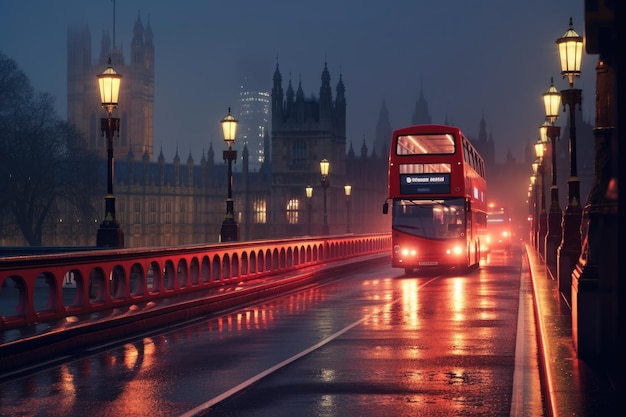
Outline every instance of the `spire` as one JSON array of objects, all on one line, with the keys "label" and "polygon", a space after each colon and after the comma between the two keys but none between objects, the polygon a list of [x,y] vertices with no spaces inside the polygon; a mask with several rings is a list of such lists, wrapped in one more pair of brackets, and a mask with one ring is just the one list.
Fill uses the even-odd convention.
[{"label": "spire", "polygon": [[325,63],[321,78],[322,82],[320,89],[319,95],[320,111],[320,120],[326,119],[330,121],[332,109],[332,93],[330,83],[330,75],[327,68],[327,63]]},{"label": "spire", "polygon": [[340,71],[339,80],[336,89],[337,94],[335,102],[335,110],[333,116],[333,125],[336,130],[336,134],[340,136],[345,138],[346,134],[345,135],[346,105],[345,92],[345,88],[342,77],[342,73]]},{"label": "spire", "polygon": [[189,155],[187,161],[187,176],[188,186],[193,187],[194,182],[193,181],[194,174],[193,176],[194,169],[194,163],[193,159],[191,155],[191,148],[189,151]]},{"label": "spire", "polygon": [[374,149],[378,149],[381,153],[381,155],[386,155],[388,148],[388,144],[391,139],[393,129],[392,129],[389,117],[389,113],[386,104],[386,100],[383,96],[383,98],[376,127],[376,134],[374,142]]},{"label": "spire", "polygon": [[486,121],[485,123],[484,112],[481,117],[479,132],[478,139],[479,142],[486,142],[487,140]]},{"label": "spire", "polygon": [[131,65],[136,64],[143,65],[144,49],[144,27],[141,21],[140,16],[138,12],[133,31],[133,37],[131,43]]},{"label": "spire", "polygon": [[273,85],[271,94],[272,112],[272,121],[274,125],[278,126],[283,119],[283,108],[284,104],[283,100],[282,77],[279,68],[278,60],[277,58],[276,66],[273,77]]},{"label": "spire", "polygon": [[356,159],[355,158],[355,153],[353,147],[353,142],[351,139],[349,150],[347,155],[347,159],[352,160]]},{"label": "spire", "polygon": [[292,102],[293,100],[294,94],[294,90],[292,84],[291,77],[288,82],[288,86],[286,95],[287,97],[288,102]]},{"label": "spire", "polygon": [[296,94],[296,102],[303,102],[304,100],[304,95],[302,87],[301,81],[300,79],[298,86],[298,88]]},{"label": "spire", "polygon": [[339,80],[336,88],[337,94],[337,100],[339,100],[339,96],[340,97],[345,100],[345,87],[342,78],[342,73],[340,73],[339,78]]},{"label": "spire", "polygon": [[277,58],[276,67],[273,76],[274,85],[276,88],[277,84],[279,87],[282,83],[282,77],[279,68],[278,60]]},{"label": "spire", "polygon": [[148,15],[148,20],[144,36],[145,41],[146,45],[151,44],[152,44],[153,40],[153,32],[151,28],[150,19]]},{"label": "spire", "polygon": [[159,176],[159,180],[158,185],[162,186],[165,185],[165,159],[163,153],[162,148],[161,146],[160,153],[158,159]]},{"label": "spire", "polygon": [[415,108],[412,119],[412,125],[423,124],[432,124],[432,118],[429,111],[427,102],[425,98],[423,93],[423,89],[421,87],[419,97],[416,103]]},{"label": "spire", "polygon": [[144,46],[143,44],[144,52],[144,66],[154,72],[154,60],[155,52],[154,54],[153,33],[151,27],[150,20],[148,16],[148,21],[146,29],[144,35]]},{"label": "spire", "polygon": [[214,152],[212,144],[212,142],[211,141],[207,155],[207,161],[211,163],[214,161]]},{"label": "spire", "polygon": [[367,161],[368,154],[368,150],[365,139],[365,135],[363,135],[363,141],[361,149],[361,160],[365,161],[366,159]]}]

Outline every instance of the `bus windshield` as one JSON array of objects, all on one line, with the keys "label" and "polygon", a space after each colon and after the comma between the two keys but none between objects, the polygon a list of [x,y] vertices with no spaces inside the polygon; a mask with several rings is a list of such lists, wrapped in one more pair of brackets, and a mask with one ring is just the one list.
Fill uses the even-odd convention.
[{"label": "bus windshield", "polygon": [[392,228],[410,235],[432,239],[442,239],[457,238],[465,233],[464,198],[454,198],[452,199],[424,200],[416,199],[397,199],[393,201],[393,205]]}]

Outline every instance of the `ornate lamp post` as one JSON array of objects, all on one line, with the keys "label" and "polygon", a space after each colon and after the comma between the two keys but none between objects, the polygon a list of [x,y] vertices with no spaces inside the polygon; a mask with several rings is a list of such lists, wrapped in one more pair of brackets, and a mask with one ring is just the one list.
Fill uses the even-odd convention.
[{"label": "ornate lamp post", "polygon": [[[545,249],[545,236],[547,228],[547,215],[545,205],[544,172],[543,157],[544,157],[546,142],[543,137],[541,137],[535,144],[535,152],[537,157],[538,163],[537,169],[540,193],[540,201],[538,213],[539,213],[538,222],[537,239],[538,249],[539,253],[543,254]],[[541,128],[540,133],[541,135]]]},{"label": "ornate lamp post", "polygon": [[536,244],[534,241],[535,237],[533,234],[535,226],[535,221],[536,221],[534,212],[535,210],[535,204],[534,200],[536,199],[533,194],[534,185],[533,184],[533,176],[530,177],[530,182],[528,186],[527,196],[528,210],[529,232],[529,236],[534,247]]},{"label": "ornate lamp post", "polygon": [[97,75],[101,98],[101,106],[107,110],[107,118],[101,118],[101,133],[107,137],[107,194],[105,197],[105,217],[98,230],[96,244],[99,247],[105,247],[120,248],[124,247],[124,235],[119,223],[116,218],[115,203],[115,197],[113,193],[113,165],[114,161],[113,154],[113,137],[115,133],[119,134],[120,119],[111,117],[113,109],[117,107],[122,76],[115,71],[111,64],[111,58],[109,58],[108,65],[104,72]]},{"label": "ornate lamp post", "polygon": [[234,216],[234,203],[232,195],[232,163],[237,157],[237,151],[232,149],[232,145],[235,140],[238,121],[231,115],[230,106],[227,115],[221,122],[225,142],[227,143],[228,149],[223,151],[223,159],[228,162],[228,193],[226,203],[226,216],[222,224],[220,236],[220,242],[239,241],[239,226],[236,222]]},{"label": "ornate lamp post", "polygon": [[346,210],[347,216],[346,233],[350,233],[350,203],[351,189],[351,185],[344,185],[344,190],[346,198]]},{"label": "ornate lamp post", "polygon": [[556,151],[556,142],[560,135],[560,127],[553,124],[558,117],[558,109],[560,106],[561,95],[556,89],[553,84],[553,79],[551,79],[551,86],[543,95],[546,119],[549,124],[544,124],[546,135],[549,139],[551,143],[552,177],[552,183],[550,189],[551,199],[550,208],[547,219],[548,227],[545,242],[545,254],[544,258],[548,267],[551,268],[553,273],[556,273],[557,255],[557,251],[561,238],[562,231],[561,227],[562,213],[559,203],[557,180]]},{"label": "ornate lamp post", "polygon": [[529,205],[529,210],[531,214],[532,218],[530,236],[531,234],[531,243],[538,251],[539,247],[538,237],[539,235],[539,228],[538,224],[539,218],[538,191],[537,193],[537,174],[538,164],[535,160],[532,165],[533,175],[531,175],[528,193]]},{"label": "ornate lamp post", "polygon": [[582,246],[579,261],[572,275],[572,336],[577,355],[582,359],[592,359],[605,365],[613,380],[618,380],[621,367],[611,366],[622,361],[621,336],[623,332],[623,309],[620,305],[623,301],[623,267],[620,262],[623,251],[619,209],[624,200],[619,201],[620,176],[619,165],[624,159],[624,147],[619,144],[624,135],[624,125],[619,121],[623,110],[625,89],[621,80],[626,79],[620,44],[624,38],[617,20],[608,27],[600,19],[588,19],[585,23],[585,45],[587,53],[599,55],[596,70],[595,119],[594,132],[594,178],[584,209],[582,224]]},{"label": "ornate lamp post", "polygon": [[563,238],[558,251],[557,274],[559,281],[559,288],[569,301],[571,297],[571,275],[577,263],[581,249],[581,240],[580,229],[582,217],[582,211],[580,203],[580,181],[577,174],[576,132],[575,113],[576,105],[580,108],[582,100],[581,90],[573,88],[575,77],[579,77],[581,73],[581,62],[583,46],[583,39],[573,28],[572,18],[570,18],[568,31],[560,38],[556,42],[559,48],[560,58],[563,78],[567,77],[570,88],[561,91],[564,112],[569,105],[569,121],[570,177],[568,181],[568,204],[563,214]]},{"label": "ornate lamp post", "polygon": [[305,189],[307,201],[308,216],[307,235],[311,236],[311,224],[312,202],[313,187],[309,185],[308,185]]},{"label": "ornate lamp post", "polygon": [[327,217],[327,190],[329,186],[329,182],[328,173],[329,175],[330,162],[324,158],[320,163],[321,179],[321,184],[323,188],[324,192],[323,209],[323,228],[322,232],[324,236],[329,234],[329,229]]}]

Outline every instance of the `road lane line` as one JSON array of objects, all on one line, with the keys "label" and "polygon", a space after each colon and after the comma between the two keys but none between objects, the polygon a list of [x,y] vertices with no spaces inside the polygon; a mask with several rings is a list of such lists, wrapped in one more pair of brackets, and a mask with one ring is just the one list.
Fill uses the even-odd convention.
[{"label": "road lane line", "polygon": [[312,346],[266,370],[254,376],[197,407],[179,416],[182,417],[192,417],[244,389],[270,374],[289,364],[314,351],[340,336],[356,326],[357,326],[367,320],[371,316],[367,316],[347,326]]},{"label": "road lane line", "polygon": [[[179,417],[191,417],[195,416],[199,413],[205,411],[211,407],[233,395],[243,390],[267,376],[289,364],[303,357],[325,345],[355,327],[368,320],[372,316],[370,314],[356,321],[308,348],[252,377],[245,381],[219,395],[180,415]],[[428,280],[418,287],[418,289],[423,287],[439,278],[438,276]],[[391,302],[392,305],[401,301],[401,296]]]}]

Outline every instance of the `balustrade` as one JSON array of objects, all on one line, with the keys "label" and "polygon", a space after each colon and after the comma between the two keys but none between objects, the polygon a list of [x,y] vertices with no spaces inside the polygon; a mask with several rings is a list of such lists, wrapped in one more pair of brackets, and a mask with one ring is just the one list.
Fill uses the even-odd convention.
[{"label": "balustrade", "polygon": [[390,234],[372,234],[368,235],[332,236],[245,242],[165,248],[114,249],[0,258],[0,330],[16,328],[98,312],[145,303],[159,299],[194,293],[233,283],[239,283],[301,268],[390,250]]}]

